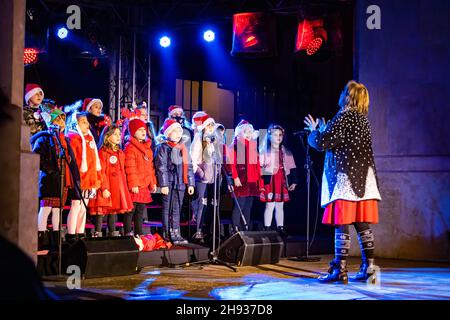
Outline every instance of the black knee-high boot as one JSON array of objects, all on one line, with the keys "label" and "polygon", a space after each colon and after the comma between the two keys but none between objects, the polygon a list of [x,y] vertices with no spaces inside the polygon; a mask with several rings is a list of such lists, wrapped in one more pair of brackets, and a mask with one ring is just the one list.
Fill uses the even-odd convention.
[{"label": "black knee-high boot", "polygon": [[44,250],[49,250],[50,248],[50,235],[48,230],[44,231],[38,231],[38,249],[39,251]]},{"label": "black knee-high boot", "polygon": [[335,228],[335,258],[329,263],[330,267],[327,274],[318,278],[319,282],[325,283],[334,282],[341,282],[345,284],[349,283],[348,282],[347,267],[347,259],[350,247],[350,242],[349,225],[344,225]]},{"label": "black knee-high boot", "polygon": [[361,253],[362,261],[360,268],[356,275],[350,278],[353,281],[365,281],[371,277],[375,275],[374,254],[374,236],[369,224],[367,223],[355,223],[354,225],[357,232],[359,244],[361,249]]}]

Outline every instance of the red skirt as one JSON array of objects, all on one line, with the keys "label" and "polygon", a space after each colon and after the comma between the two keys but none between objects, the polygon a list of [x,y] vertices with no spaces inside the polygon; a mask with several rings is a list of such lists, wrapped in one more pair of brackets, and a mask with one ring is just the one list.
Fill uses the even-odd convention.
[{"label": "red skirt", "polygon": [[134,204],[135,203],[151,203],[152,201],[151,192],[149,188],[150,187],[147,187],[143,188],[139,187],[139,193],[135,194],[130,191],[131,198]]},{"label": "red skirt", "polygon": [[358,201],[336,200],[327,205],[325,209],[322,221],[323,224],[338,225],[342,225],[351,224],[355,222],[364,222],[373,224],[377,224],[379,220],[378,213],[378,200],[366,200]]},{"label": "red skirt", "polygon": [[[59,208],[60,206],[60,197],[45,197],[40,200],[40,207],[46,207]],[[63,194],[63,206],[65,205],[68,195],[68,188],[66,187],[64,187]]]},{"label": "red skirt", "polygon": [[281,169],[279,169],[276,174],[271,177],[270,184],[264,185],[264,190],[260,194],[260,202],[286,202],[290,200],[289,196],[289,192],[286,185],[284,171]]}]

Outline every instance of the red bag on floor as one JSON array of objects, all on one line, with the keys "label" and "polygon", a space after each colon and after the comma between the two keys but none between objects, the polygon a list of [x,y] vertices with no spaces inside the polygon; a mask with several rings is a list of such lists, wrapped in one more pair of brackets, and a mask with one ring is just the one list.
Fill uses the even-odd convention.
[{"label": "red bag on floor", "polygon": [[155,244],[155,248],[153,249],[161,249],[165,248],[166,249],[170,249],[172,246],[172,244],[173,243],[164,241],[164,239],[157,233],[156,232],[153,236],[155,239],[156,243]]},{"label": "red bag on floor", "polygon": [[143,235],[142,234],[141,239],[143,243],[143,250],[141,251],[151,251],[155,249],[156,241],[155,237],[151,234],[146,234],[148,235]]}]

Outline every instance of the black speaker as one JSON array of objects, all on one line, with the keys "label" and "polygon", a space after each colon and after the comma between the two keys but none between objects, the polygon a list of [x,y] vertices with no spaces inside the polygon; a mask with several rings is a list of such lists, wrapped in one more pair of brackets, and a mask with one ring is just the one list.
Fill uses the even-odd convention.
[{"label": "black speaker", "polygon": [[91,278],[113,276],[131,275],[137,273],[138,267],[138,260],[139,252],[133,237],[104,237],[99,238],[87,238],[80,240],[67,249],[65,253],[65,269],[71,265],[75,265],[79,266],[84,278]]},{"label": "black speaker", "polygon": [[272,231],[242,231],[234,234],[219,247],[218,258],[224,262],[233,263],[239,266],[252,266],[262,264],[269,264],[276,263],[279,261],[283,248],[283,241],[278,232]]}]

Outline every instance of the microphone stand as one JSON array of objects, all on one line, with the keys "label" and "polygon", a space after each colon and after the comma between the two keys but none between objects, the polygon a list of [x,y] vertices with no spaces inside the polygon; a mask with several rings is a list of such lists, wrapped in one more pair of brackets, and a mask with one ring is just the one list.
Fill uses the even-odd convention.
[{"label": "microphone stand", "polygon": [[[237,272],[237,268],[226,262],[219,259],[218,256],[218,251],[220,244],[220,242],[216,249],[216,243],[217,221],[220,225],[220,186],[219,182],[221,173],[218,169],[220,166],[223,171],[223,166],[217,161],[216,156],[216,152],[214,152],[214,177],[213,205],[213,239],[212,250],[210,253],[210,258],[207,260],[198,261],[191,263],[184,263],[183,265],[187,267],[191,265],[208,263],[211,264],[222,265],[226,267],[235,272]],[[246,226],[245,218],[243,218],[245,223]]]},{"label": "microphone stand", "polygon": [[[306,171],[307,181],[307,225],[306,248],[306,256],[302,256],[295,259],[297,261],[311,262],[315,262],[320,261],[320,257],[310,257],[309,254],[310,241],[309,237],[310,225],[310,193],[311,175],[311,171],[317,186],[319,186],[319,182],[315,173],[312,167],[313,162],[312,161],[309,153],[310,147],[308,142],[306,141],[306,146],[301,135],[300,136],[300,140],[303,148],[305,152],[305,163],[304,167]],[[308,138],[308,133],[306,133],[306,139]]]},{"label": "microphone stand", "polygon": [[[59,147],[60,153],[59,151],[58,157],[60,165],[59,171],[60,183],[60,195],[59,218],[59,229],[60,233],[58,241],[58,269],[57,280],[64,278],[66,278],[62,276],[62,239],[61,235],[62,231],[62,223],[64,203],[63,204],[64,195],[65,173],[67,158],[66,150],[64,148],[61,142],[59,134],[60,134],[60,128],[50,129],[50,130],[55,137]],[[74,187],[81,196],[81,200],[84,206],[87,208],[87,206],[82,195],[81,189],[77,181],[74,177],[75,176],[70,165],[69,168],[69,172],[71,176]],[[70,146],[66,140],[68,148]]]}]

